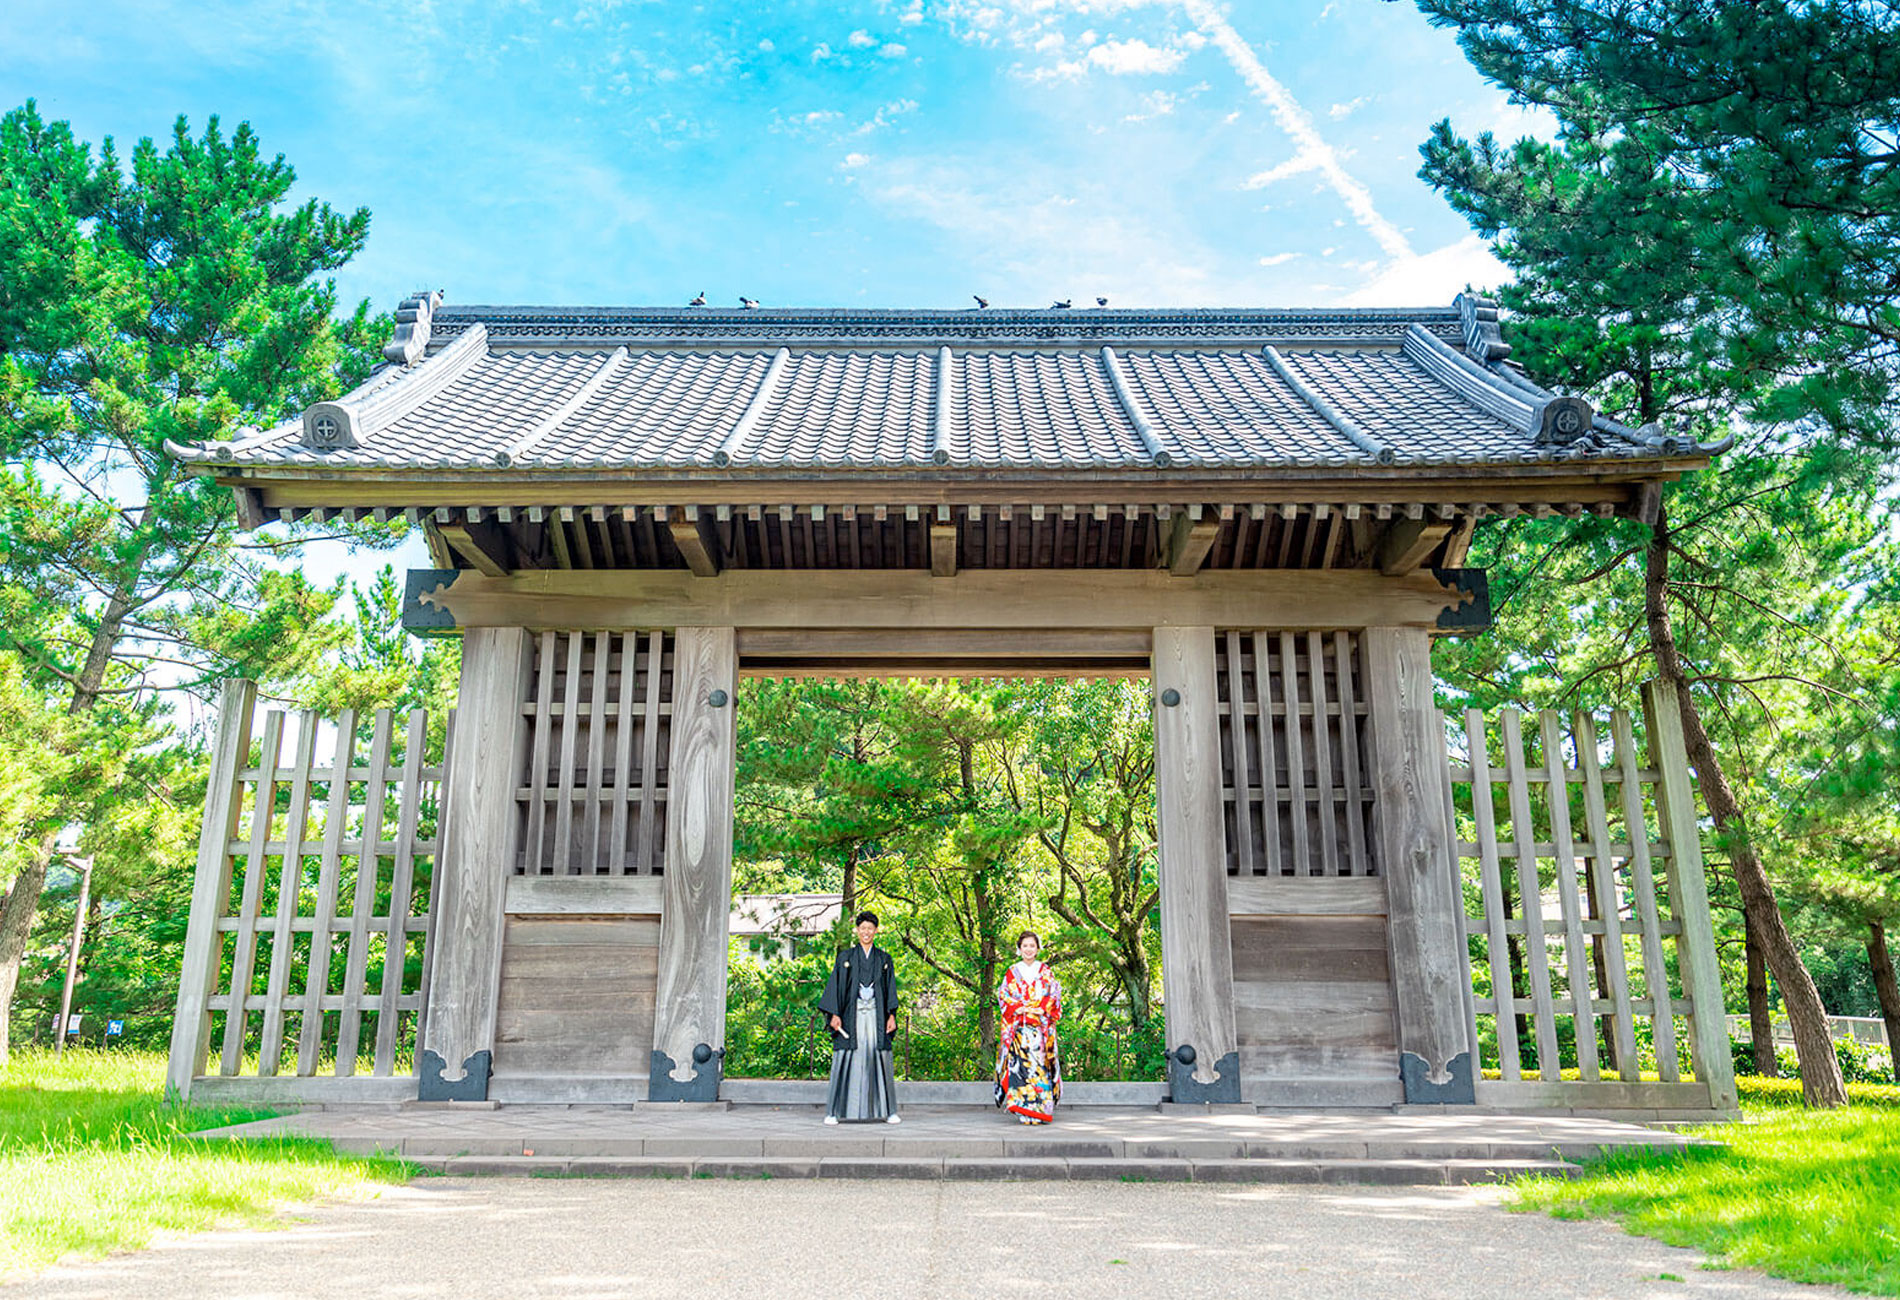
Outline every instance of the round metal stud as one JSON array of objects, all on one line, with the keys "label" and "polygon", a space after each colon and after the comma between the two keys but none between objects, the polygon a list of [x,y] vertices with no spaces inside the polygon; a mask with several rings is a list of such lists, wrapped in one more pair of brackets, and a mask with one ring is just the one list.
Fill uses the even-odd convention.
[{"label": "round metal stud", "polygon": [[1162,692],[1160,698],[1163,705],[1170,708],[1178,706],[1181,700],[1180,692],[1176,688],[1169,687]]},{"label": "round metal stud", "polygon": [[714,689],[708,697],[708,704],[714,708],[722,708],[728,703],[729,699],[728,693],[722,689]]},{"label": "round metal stud", "polygon": [[697,1064],[703,1064],[710,1060],[713,1054],[713,1050],[707,1043],[696,1044],[692,1051],[692,1059]]}]

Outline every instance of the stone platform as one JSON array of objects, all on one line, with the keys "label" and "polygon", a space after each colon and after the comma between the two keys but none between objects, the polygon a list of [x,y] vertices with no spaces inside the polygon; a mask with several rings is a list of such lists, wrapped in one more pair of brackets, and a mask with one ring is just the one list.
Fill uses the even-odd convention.
[{"label": "stone platform", "polygon": [[1004,1180],[1085,1179],[1298,1183],[1446,1184],[1500,1181],[1529,1174],[1573,1176],[1580,1158],[1623,1147],[1678,1148],[1698,1141],[1689,1135],[1609,1119],[1513,1115],[1439,1109],[1298,1111],[1096,1106],[1064,1108],[1053,1125],[1031,1128],[992,1108],[929,1106],[906,1108],[902,1123],[825,1126],[818,1106],[478,1106],[414,1104],[313,1110],[205,1132],[206,1139],[303,1135],[330,1140],[341,1151],[398,1155],[427,1170],[450,1174],[645,1177],[876,1178]]}]

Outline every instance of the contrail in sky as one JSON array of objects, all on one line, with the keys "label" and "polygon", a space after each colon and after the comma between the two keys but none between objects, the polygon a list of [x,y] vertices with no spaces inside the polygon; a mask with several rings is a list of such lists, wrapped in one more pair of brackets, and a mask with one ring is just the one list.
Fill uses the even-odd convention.
[{"label": "contrail in sky", "polygon": [[1316,171],[1347,206],[1358,224],[1394,259],[1413,257],[1413,250],[1404,235],[1378,211],[1367,188],[1344,169],[1335,150],[1320,135],[1310,114],[1266,68],[1211,0],[1179,0],[1183,9],[1204,35],[1217,45],[1258,98],[1268,106],[1275,120],[1296,146],[1295,158],[1250,179],[1249,187],[1257,188],[1305,171]]}]

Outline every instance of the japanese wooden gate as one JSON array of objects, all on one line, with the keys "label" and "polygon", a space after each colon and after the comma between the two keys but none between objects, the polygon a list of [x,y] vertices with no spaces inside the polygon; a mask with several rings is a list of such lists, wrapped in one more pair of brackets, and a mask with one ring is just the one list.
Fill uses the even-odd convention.
[{"label": "japanese wooden gate", "polygon": [[[1541,718],[1531,752],[1514,715],[1468,722],[1469,752],[1451,765],[1429,673],[1431,638],[1485,626],[1484,574],[1461,566],[1476,522],[1488,513],[1645,513],[1658,480],[1704,460],[1703,450],[1612,424],[1507,370],[1484,303],[1425,313],[555,313],[478,308],[453,316],[428,295],[407,303],[385,373],[286,428],[177,454],[233,486],[250,520],[405,515],[425,528],[439,568],[410,573],[407,621],[418,633],[461,635],[464,665],[451,745],[431,764],[421,718],[392,751],[393,720],[266,718],[255,758],[246,688],[226,695],[171,1057],[173,1087],[247,1095],[617,1102],[715,1099],[722,1081],[736,693],[746,673],[937,675],[1144,674],[1153,679],[1168,1085],[1175,1100],[1345,1105],[1416,1103],[1719,1110],[1733,1105],[1693,804],[1673,710],[1652,694],[1640,760],[1629,718],[1571,728]],[[1640,1080],[1641,1037],[1664,1082]]]}]

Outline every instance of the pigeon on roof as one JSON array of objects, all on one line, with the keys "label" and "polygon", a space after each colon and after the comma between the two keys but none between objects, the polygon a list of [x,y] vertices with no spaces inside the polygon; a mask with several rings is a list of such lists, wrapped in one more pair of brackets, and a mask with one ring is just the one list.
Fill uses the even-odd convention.
[{"label": "pigeon on roof", "polygon": [[739,300],[741,307],[747,309],[754,309],[758,308],[760,304],[758,300],[748,298],[748,297],[741,296]]},{"label": "pigeon on roof", "polygon": [[977,305],[978,309],[986,309],[989,305],[988,300],[980,295],[972,295]]},{"label": "pigeon on roof", "polygon": [[1072,300],[1059,300],[1052,303],[1052,310],[1061,309],[1070,309],[1072,306]]},{"label": "pigeon on roof", "polygon": [[700,291],[693,299],[691,299],[688,305],[692,307],[702,307],[707,305],[707,302],[704,291]]},{"label": "pigeon on roof", "polygon": [[1108,299],[1103,296],[1097,296],[1096,301],[1098,307],[1106,307],[1108,304]]}]

